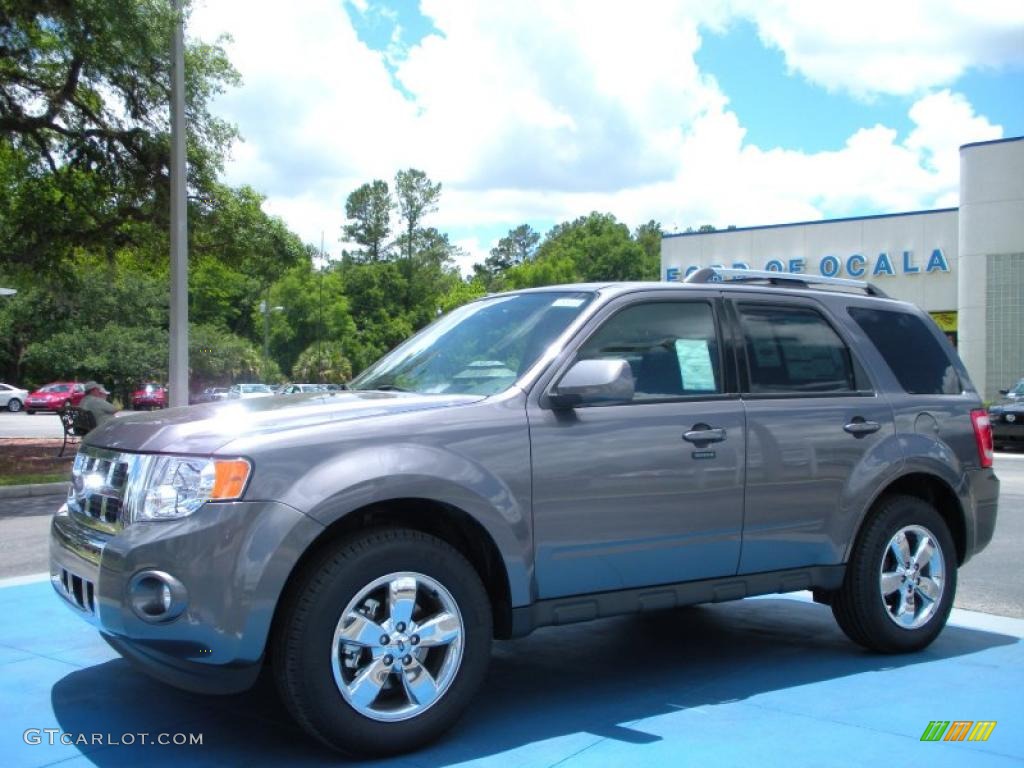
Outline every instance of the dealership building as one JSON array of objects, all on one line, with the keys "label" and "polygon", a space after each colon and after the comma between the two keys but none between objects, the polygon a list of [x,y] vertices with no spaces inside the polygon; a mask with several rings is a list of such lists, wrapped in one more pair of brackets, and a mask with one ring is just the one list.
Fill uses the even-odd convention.
[{"label": "dealership building", "polygon": [[1024,136],[1001,140],[968,144],[960,148],[960,207],[954,208],[666,235],[661,244],[661,274],[663,280],[680,281],[700,267],[713,266],[799,273],[868,280],[894,298],[909,301],[928,311],[957,347],[977,388],[989,400],[1024,376]]}]

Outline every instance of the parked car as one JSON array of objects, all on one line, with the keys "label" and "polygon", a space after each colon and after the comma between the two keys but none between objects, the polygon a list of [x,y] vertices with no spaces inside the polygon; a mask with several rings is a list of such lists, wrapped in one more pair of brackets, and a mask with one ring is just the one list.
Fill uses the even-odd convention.
[{"label": "parked car", "polygon": [[307,383],[292,383],[283,386],[276,391],[276,394],[282,395],[315,392],[322,392],[326,391],[326,385]]},{"label": "parked car", "polygon": [[28,396],[28,391],[4,383],[0,383],[0,408],[6,408],[11,412],[17,412],[21,410]]},{"label": "parked car", "polygon": [[218,402],[228,398],[229,388],[225,387],[207,387],[199,394],[192,398],[191,404]]},{"label": "parked car", "polygon": [[273,396],[274,392],[270,385],[255,383],[253,384],[234,384],[228,391],[228,399],[247,399]]},{"label": "parked car", "polygon": [[1024,402],[1024,378],[1021,378],[1012,388],[1008,389],[1000,390],[1000,394],[1007,400],[1012,401],[1019,401]]},{"label": "parked car", "polygon": [[68,404],[78,406],[85,395],[83,384],[79,382],[53,382],[42,387],[28,395],[24,403],[26,412],[31,415],[38,411],[56,411]]},{"label": "parked car", "polygon": [[152,382],[145,384],[141,387],[133,392],[131,396],[132,410],[150,410],[166,408],[168,404],[168,393],[166,387],[158,383]]},{"label": "parked car", "polygon": [[992,426],[994,443],[996,448],[1008,448],[1012,446],[1024,446],[1024,379],[1020,379],[1014,387],[1007,390],[1001,390],[1002,400],[989,408],[989,415]]},{"label": "parked car", "polygon": [[[51,522],[50,573],[58,595],[127,658],[165,682],[198,692],[238,692],[251,686],[266,666],[297,723],[317,739],[346,752],[381,754],[407,751],[438,737],[469,706],[486,673],[493,638],[520,637],[537,628],[620,614],[809,589],[853,642],[879,653],[912,652],[930,645],[945,625],[954,601],[958,569],[992,540],[999,492],[988,416],[964,366],[928,315],[865,284],[810,276],[703,269],[681,283],[560,285],[489,296],[461,306],[388,354],[333,397],[244,400],[104,425],[85,438],[72,471],[72,493]],[[646,666],[643,632],[634,627],[622,665]]]}]

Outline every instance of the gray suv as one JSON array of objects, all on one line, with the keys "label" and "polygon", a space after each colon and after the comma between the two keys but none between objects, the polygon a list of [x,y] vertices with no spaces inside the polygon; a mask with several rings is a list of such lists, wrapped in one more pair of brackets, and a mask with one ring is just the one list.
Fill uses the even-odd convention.
[{"label": "gray suv", "polygon": [[548,287],[489,296],[450,312],[355,378],[349,390],[200,405],[117,419],[88,434],[74,462],[72,492],[51,523],[51,575],[56,592],[118,651],[153,676],[182,688],[210,693],[242,692],[267,665],[291,714],[314,738],[346,752],[380,754],[407,751],[441,734],[468,705],[485,675],[493,639],[521,636],[539,627],[755,595],[811,590],[853,641],[877,652],[916,652],[939,635],[952,608],[959,567],[988,544],[994,530],[998,493],[987,414],[959,358],[926,314],[863,283],[780,274],[707,269],[682,284],[591,284]]}]

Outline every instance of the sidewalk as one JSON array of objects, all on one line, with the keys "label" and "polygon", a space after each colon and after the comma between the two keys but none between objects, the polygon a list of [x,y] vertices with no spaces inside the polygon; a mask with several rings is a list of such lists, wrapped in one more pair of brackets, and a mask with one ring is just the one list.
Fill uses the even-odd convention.
[{"label": "sidewalk", "polygon": [[[828,610],[799,596],[766,598],[540,630],[523,640],[495,643],[491,672],[473,708],[451,734],[434,747],[376,766],[569,766],[852,766],[926,763],[933,766],[1011,766],[1024,762],[1024,621],[955,610],[949,627],[927,651],[909,656],[873,656],[850,644],[836,627]],[[62,605],[47,582],[21,579],[0,584],[0,652],[0,764],[6,766],[168,766],[228,764],[310,766],[350,764],[309,741],[291,722],[267,687],[243,695],[219,698],[186,694],[150,680],[119,659],[90,627]],[[72,746],[24,743],[23,731],[55,727],[71,734],[202,733],[202,746]],[[921,742],[920,738],[931,720],[997,720],[988,742]]]}]

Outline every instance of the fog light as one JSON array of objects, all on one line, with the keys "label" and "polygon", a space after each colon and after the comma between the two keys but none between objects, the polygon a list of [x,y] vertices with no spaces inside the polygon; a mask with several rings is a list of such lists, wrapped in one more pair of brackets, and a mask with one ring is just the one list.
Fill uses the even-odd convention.
[{"label": "fog light", "polygon": [[128,596],[131,607],[135,614],[145,621],[157,623],[171,621],[183,612],[187,604],[187,591],[181,582],[166,572],[149,570],[136,573],[128,584]]}]

